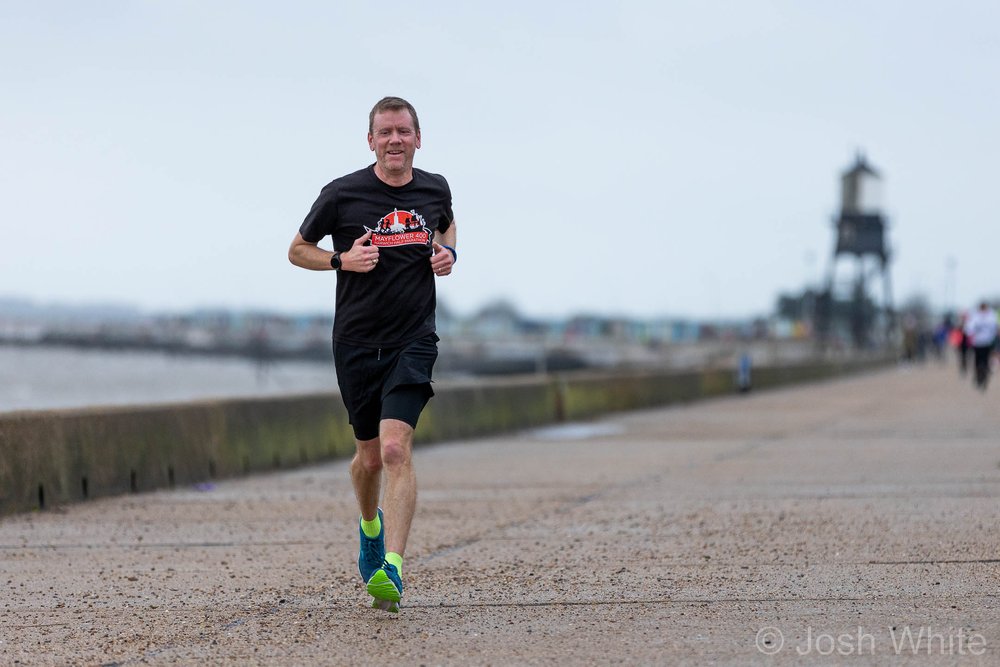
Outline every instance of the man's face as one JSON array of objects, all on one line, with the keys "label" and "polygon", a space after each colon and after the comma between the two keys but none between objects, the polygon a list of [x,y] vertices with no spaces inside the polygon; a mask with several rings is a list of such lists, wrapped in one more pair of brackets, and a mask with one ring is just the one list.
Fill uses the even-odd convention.
[{"label": "man's face", "polygon": [[415,130],[413,120],[408,110],[401,109],[376,113],[373,120],[372,129],[368,136],[369,148],[375,152],[377,164],[382,173],[388,176],[404,176],[410,173],[415,152],[420,146],[420,134]]}]

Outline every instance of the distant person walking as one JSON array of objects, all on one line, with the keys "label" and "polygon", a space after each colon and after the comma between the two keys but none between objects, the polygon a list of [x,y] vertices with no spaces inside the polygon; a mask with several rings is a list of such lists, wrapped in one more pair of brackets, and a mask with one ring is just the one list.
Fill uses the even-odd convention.
[{"label": "distant person walking", "polygon": [[951,335],[951,342],[955,349],[959,364],[960,375],[964,376],[967,372],[968,364],[969,349],[970,349],[968,336],[965,332],[965,326],[968,319],[967,313],[962,312],[959,317]]},{"label": "distant person walking", "polygon": [[965,324],[964,330],[969,339],[969,343],[973,349],[975,374],[974,380],[977,387],[982,390],[986,389],[990,372],[990,357],[995,346],[998,332],[998,324],[997,313],[985,301],[979,304],[979,309],[969,314]]},{"label": "distant person walking", "polygon": [[[410,103],[398,97],[385,97],[369,112],[368,146],[375,154],[375,163],[325,185],[293,240],[287,254],[292,263],[305,269],[337,271],[333,353],[338,382],[356,440],[356,453],[349,468],[361,515],[359,569],[374,607],[397,613],[403,592],[402,561],[416,506],[416,479],[412,461],[412,441],[420,414],[433,393],[431,387],[432,369],[437,357],[435,278],[450,275],[456,259],[456,232],[450,189],[444,177],[412,167],[414,156],[422,141],[417,113]],[[319,248],[316,244],[330,235],[334,252]],[[383,470],[386,478],[383,508],[378,508]]]}]

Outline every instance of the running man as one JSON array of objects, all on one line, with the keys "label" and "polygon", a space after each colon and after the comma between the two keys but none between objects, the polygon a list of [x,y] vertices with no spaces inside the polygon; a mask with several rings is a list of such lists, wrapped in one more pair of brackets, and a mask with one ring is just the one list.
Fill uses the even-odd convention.
[{"label": "running man", "polygon": [[[412,461],[413,435],[423,408],[432,396],[432,369],[437,357],[435,278],[450,275],[456,259],[456,232],[450,189],[444,177],[412,167],[414,156],[422,141],[417,113],[410,103],[398,97],[383,97],[369,114],[368,146],[375,154],[374,164],[330,182],[321,191],[290,246],[288,256],[293,265],[312,270],[333,270],[337,273],[333,352],[338,383],[356,438],[356,453],[349,468],[361,515],[359,569],[374,607],[397,613],[403,592],[402,563],[416,503],[416,479]],[[332,237],[333,253],[317,246],[326,235]],[[379,507],[383,470],[385,475],[383,505]]]}]

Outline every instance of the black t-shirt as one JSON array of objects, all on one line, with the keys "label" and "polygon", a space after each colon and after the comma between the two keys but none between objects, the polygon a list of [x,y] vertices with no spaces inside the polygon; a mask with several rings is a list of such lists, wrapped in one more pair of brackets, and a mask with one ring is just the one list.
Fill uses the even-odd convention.
[{"label": "black t-shirt", "polygon": [[332,237],[334,250],[345,252],[351,249],[355,240],[372,230],[371,243],[379,247],[379,263],[370,273],[337,271],[336,305],[333,335],[335,340],[355,345],[374,348],[401,346],[434,332],[436,300],[435,280],[430,261],[435,231],[447,231],[453,219],[450,189],[444,177],[413,168],[413,180],[401,187],[390,186],[375,176],[373,165],[337,179],[324,187],[299,230],[304,240],[315,244],[328,235]]}]

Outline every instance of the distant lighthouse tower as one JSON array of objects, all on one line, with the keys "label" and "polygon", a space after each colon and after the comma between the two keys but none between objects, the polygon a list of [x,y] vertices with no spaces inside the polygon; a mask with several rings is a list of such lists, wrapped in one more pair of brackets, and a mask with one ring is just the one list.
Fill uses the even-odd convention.
[{"label": "distant lighthouse tower", "polygon": [[[827,342],[833,335],[848,335],[855,347],[863,348],[890,341],[894,330],[894,317],[889,267],[890,253],[886,238],[887,221],[881,210],[881,175],[865,161],[864,154],[858,152],[854,165],[841,174],[841,206],[839,215],[835,220],[836,240],[824,290],[817,302],[816,322],[821,341]],[[880,280],[883,294],[881,304],[869,297],[868,287],[876,278]],[[854,275],[845,277],[841,264],[854,257]]]}]

